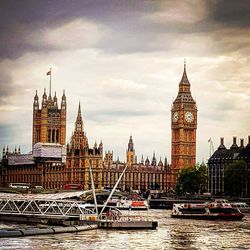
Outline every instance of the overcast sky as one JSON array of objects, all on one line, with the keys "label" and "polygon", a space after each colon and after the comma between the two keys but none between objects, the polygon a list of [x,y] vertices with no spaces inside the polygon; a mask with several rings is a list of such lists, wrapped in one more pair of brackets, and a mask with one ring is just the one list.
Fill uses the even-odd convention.
[{"label": "overcast sky", "polygon": [[196,99],[198,110],[197,149],[197,161],[206,161],[209,156],[209,147],[208,140],[211,136],[217,149],[220,137],[225,137],[226,146],[231,146],[233,136],[246,139],[250,132],[250,117],[249,113],[250,97],[250,2],[229,0],[221,1],[191,1],[95,0],[45,0],[41,1],[25,0],[20,1],[2,0],[0,6],[0,146],[9,145],[11,149],[20,144],[23,152],[31,151],[32,131],[32,106],[36,88],[40,99],[44,88],[49,88],[49,79],[46,73],[52,66],[52,92],[56,91],[59,100],[65,88],[68,106],[67,119],[67,142],[69,140],[77,114],[78,103],[80,100],[85,129],[91,146],[102,139],[105,150],[113,150],[115,157],[119,156],[123,161],[129,137],[133,136],[136,152],[140,160],[142,154],[151,158],[154,150],[157,158],[167,156],[170,161],[171,147],[171,122],[170,111],[173,100],[177,95],[179,82],[183,72],[183,60],[187,59],[187,72],[191,85],[192,96]]}]

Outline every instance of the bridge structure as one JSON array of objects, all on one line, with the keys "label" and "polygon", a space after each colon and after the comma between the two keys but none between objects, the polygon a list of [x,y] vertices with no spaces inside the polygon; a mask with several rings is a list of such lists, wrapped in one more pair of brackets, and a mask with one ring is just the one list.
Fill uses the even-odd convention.
[{"label": "bridge structure", "polygon": [[68,219],[79,220],[83,219],[87,216],[96,216],[97,214],[95,207],[89,204],[85,204],[81,201],[64,199],[58,199],[61,197],[57,195],[53,198],[50,194],[49,197],[42,197],[38,195],[17,195],[7,194],[1,195],[0,193],[0,215],[9,216],[15,216],[32,217],[52,219],[61,219],[66,220]]}]

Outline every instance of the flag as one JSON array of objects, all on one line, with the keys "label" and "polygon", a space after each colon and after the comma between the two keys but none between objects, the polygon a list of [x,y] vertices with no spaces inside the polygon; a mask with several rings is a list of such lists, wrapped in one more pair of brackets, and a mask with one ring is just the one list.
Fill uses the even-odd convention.
[{"label": "flag", "polygon": [[51,71],[52,70],[48,71],[46,75],[51,75]]},{"label": "flag", "polygon": [[209,138],[208,142],[211,142],[211,138]]}]

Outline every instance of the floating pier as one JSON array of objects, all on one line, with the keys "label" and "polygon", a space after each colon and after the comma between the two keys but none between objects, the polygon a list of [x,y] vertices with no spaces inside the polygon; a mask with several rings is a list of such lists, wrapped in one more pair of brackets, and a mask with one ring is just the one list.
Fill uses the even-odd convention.
[{"label": "floating pier", "polygon": [[91,224],[93,225],[74,226],[62,227],[56,227],[40,228],[12,229],[1,229],[0,232],[0,238],[7,237],[16,237],[29,236],[38,235],[51,234],[66,233],[79,232],[84,231],[97,229],[99,225],[95,224]]}]

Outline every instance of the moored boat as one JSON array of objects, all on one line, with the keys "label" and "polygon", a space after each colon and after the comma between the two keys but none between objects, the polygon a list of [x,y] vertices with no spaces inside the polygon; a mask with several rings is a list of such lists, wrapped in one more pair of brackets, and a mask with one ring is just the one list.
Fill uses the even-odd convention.
[{"label": "moored boat", "polygon": [[250,213],[250,206],[248,205],[244,202],[233,202],[235,203],[231,203],[231,204],[233,208],[237,208],[243,213]]},{"label": "moored boat", "polygon": [[120,210],[147,210],[148,208],[148,204],[147,200],[140,200],[122,199],[112,199],[112,197],[108,203],[108,206],[112,206]]},{"label": "moored boat", "polygon": [[174,204],[171,216],[174,218],[197,219],[208,220],[241,220],[244,216],[241,211],[237,208],[233,208],[229,203],[217,203],[213,203],[191,204]]}]

